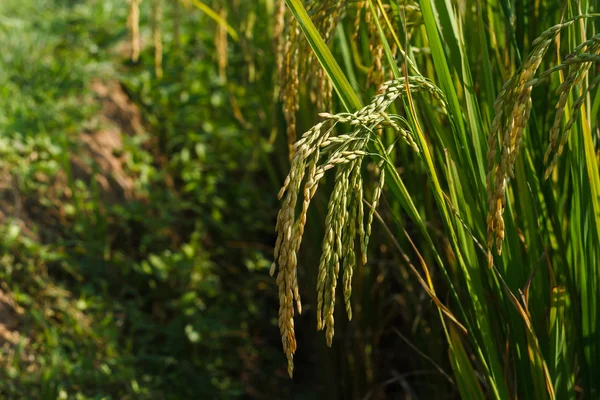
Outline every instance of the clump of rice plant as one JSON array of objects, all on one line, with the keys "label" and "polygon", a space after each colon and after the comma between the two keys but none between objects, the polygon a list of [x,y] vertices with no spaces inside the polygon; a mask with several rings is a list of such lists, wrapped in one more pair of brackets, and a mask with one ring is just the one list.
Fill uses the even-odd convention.
[{"label": "clump of rice plant", "polygon": [[[599,106],[597,89],[600,78],[592,66],[600,60],[600,36],[595,33],[589,15],[569,8],[568,19],[541,32],[533,25],[520,39],[526,55],[521,59],[517,49],[503,49],[501,45],[512,46],[513,32],[484,24],[484,14],[497,25],[505,22],[502,12],[457,6],[454,10],[421,0],[418,9],[423,23],[414,40],[425,47],[410,49],[405,10],[398,1],[370,0],[358,3],[358,11],[371,14],[365,20],[374,22],[382,53],[371,45],[341,69],[300,0],[286,0],[297,23],[293,40],[304,33],[347,112],[318,114],[323,120],[311,128],[294,145],[290,170],[279,196],[283,203],[277,219],[277,239],[272,274],[276,271],[280,302],[279,327],[291,377],[296,346],[293,316],[301,311],[297,260],[309,206],[326,171],[333,170],[333,189],[328,204],[317,282],[316,316],[318,329],[325,329],[327,344],[331,345],[334,332],[334,311],[340,270],[346,312],[352,318],[351,295],[353,270],[366,262],[373,217],[385,184],[391,188],[388,201],[400,207],[418,231],[419,240],[410,244],[428,255],[426,262],[417,249],[427,279],[426,290],[439,310],[441,330],[448,344],[448,357],[462,398],[573,398],[580,389],[593,398],[600,390],[593,377],[600,363],[597,303],[600,293],[597,276],[600,263],[600,182],[597,148],[592,132]],[[361,77],[380,81],[384,56],[394,76],[364,108],[347,76],[368,52],[371,64]],[[400,136],[417,156],[410,159],[415,176],[400,176],[395,166],[403,161],[388,151]],[[364,199],[364,183],[361,171],[366,156],[380,166],[371,199]],[[402,179],[417,181],[426,176],[426,190],[434,196],[426,201],[431,210],[414,206],[428,197],[406,188]],[[433,293],[436,285],[448,290],[448,309]],[[472,41],[478,50],[468,48],[463,30],[481,35]],[[377,134],[383,126],[394,132],[394,140]],[[568,55],[551,61],[552,47]],[[434,282],[428,271],[435,266],[442,276]],[[477,76],[471,73],[473,55],[479,62]],[[539,98],[554,105],[554,110],[537,104]],[[335,133],[342,124],[350,127],[350,133]],[[444,233],[431,237],[436,226],[442,227]],[[354,243],[360,241],[360,257],[356,257]],[[363,201],[372,204],[364,216]],[[558,159],[568,147],[569,158]],[[569,142],[571,130],[578,134]],[[434,112],[441,104],[443,113]]]}]

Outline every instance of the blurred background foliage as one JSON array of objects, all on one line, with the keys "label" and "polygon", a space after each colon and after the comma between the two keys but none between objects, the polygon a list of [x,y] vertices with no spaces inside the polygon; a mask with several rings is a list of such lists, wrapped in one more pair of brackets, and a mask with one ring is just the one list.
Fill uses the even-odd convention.
[{"label": "blurred background foliage", "polygon": [[[163,77],[155,76],[149,1],[141,2],[141,52],[139,61],[131,62],[127,25],[128,3],[121,0],[3,0],[0,4],[0,229],[0,334],[0,397],[13,399],[179,399],[238,398],[402,398],[400,393],[420,393],[425,398],[451,398],[457,395],[451,383],[438,369],[449,369],[440,327],[429,301],[391,251],[384,232],[372,233],[373,262],[355,275],[354,302],[360,305],[351,324],[340,319],[332,350],[325,351],[325,339],[315,332],[311,305],[314,293],[306,293],[306,314],[297,319],[299,344],[294,381],[288,378],[277,325],[277,289],[268,273],[273,251],[277,193],[289,165],[284,121],[277,99],[277,84],[272,32],[274,5],[273,0],[236,0],[163,2]],[[316,197],[305,236],[301,276],[304,291],[314,287],[327,197],[325,192]],[[217,23],[196,5],[205,4],[226,19],[236,36],[227,39],[225,64],[216,37]],[[311,110],[300,112],[299,132],[316,121]],[[427,342],[428,359],[414,349]]]}]

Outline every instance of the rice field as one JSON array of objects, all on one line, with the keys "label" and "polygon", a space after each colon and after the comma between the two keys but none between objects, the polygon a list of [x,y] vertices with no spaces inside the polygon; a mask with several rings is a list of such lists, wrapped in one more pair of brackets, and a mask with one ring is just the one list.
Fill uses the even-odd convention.
[{"label": "rice field", "polygon": [[310,399],[600,399],[600,168],[600,91],[600,2],[596,0],[254,0],[5,0],[0,6],[0,233],[0,397],[10,399]]}]

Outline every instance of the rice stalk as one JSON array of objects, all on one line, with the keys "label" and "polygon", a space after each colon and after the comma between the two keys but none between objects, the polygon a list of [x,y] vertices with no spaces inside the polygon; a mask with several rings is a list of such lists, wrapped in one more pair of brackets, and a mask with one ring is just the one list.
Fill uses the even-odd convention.
[{"label": "rice stalk", "polygon": [[131,37],[131,58],[133,62],[137,62],[139,58],[140,50],[140,37],[139,33],[140,11],[140,5],[143,0],[130,0],[130,5],[127,22]]},{"label": "rice stalk", "polygon": [[158,79],[161,79],[163,75],[162,58],[163,58],[161,26],[162,22],[162,0],[152,0],[151,19],[152,17],[152,31],[154,50],[154,60],[155,72]]},{"label": "rice stalk", "polygon": [[173,37],[175,52],[178,53],[180,49],[180,40],[181,13],[180,0],[172,0],[173,16]]},{"label": "rice stalk", "polygon": [[[225,83],[227,80],[227,71],[228,59],[227,50],[228,46],[227,31],[226,26],[219,24],[216,32],[214,41],[217,57],[217,61],[219,73],[219,77],[222,83]],[[227,21],[227,8],[222,8],[219,13],[222,20]]]}]

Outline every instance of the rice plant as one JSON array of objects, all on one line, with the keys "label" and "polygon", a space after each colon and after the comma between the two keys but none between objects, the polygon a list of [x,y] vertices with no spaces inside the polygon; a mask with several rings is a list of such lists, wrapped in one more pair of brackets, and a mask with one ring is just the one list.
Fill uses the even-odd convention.
[{"label": "rice plant", "polygon": [[[294,354],[302,348],[294,333],[294,314],[302,312],[298,257],[311,201],[326,181],[332,179],[317,279],[316,297],[304,301],[314,305],[317,329],[325,329],[327,345],[332,345],[337,292],[348,316],[352,319],[352,274],[368,265],[369,237],[375,226],[389,233],[390,240],[415,255],[413,262],[421,264],[423,270],[411,269],[438,311],[456,387],[463,399],[564,399],[600,397],[600,341],[598,300],[600,263],[600,184],[598,132],[600,38],[597,1],[484,1],[386,0],[306,2],[299,0],[280,0],[275,7],[278,38],[281,96],[290,142],[291,167],[280,193],[281,209],[277,218],[275,260],[271,270],[279,285],[279,327],[291,377]],[[309,97],[316,123],[296,141],[298,96]],[[319,89],[331,85],[336,95],[330,102],[330,90],[317,90],[326,100],[321,100],[298,88],[299,76],[310,76]],[[379,203],[386,203],[388,217],[374,223]],[[304,47],[313,49],[304,66],[298,59],[298,52]],[[368,164],[375,173],[366,174]]]}]

